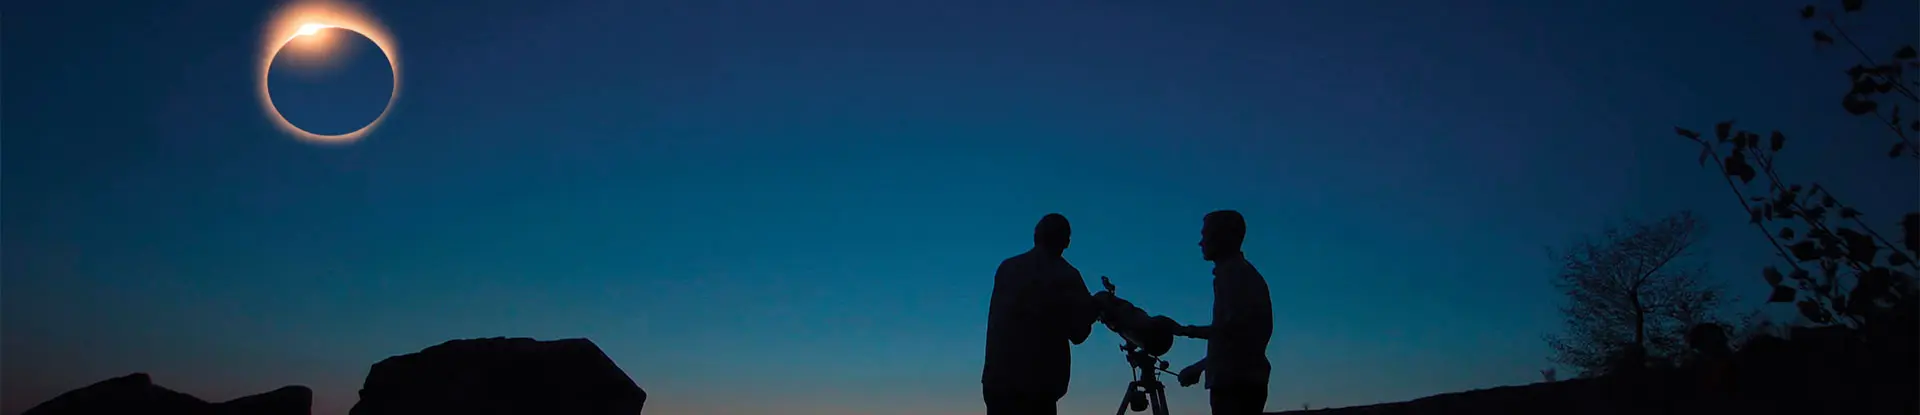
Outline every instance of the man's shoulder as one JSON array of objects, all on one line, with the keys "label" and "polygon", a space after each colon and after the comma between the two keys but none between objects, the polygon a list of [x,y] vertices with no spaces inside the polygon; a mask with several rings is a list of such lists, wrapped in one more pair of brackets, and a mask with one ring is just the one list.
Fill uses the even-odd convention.
[{"label": "man's shoulder", "polygon": [[1257,268],[1249,261],[1243,258],[1239,261],[1239,265],[1243,274],[1249,277],[1264,280],[1263,276]]},{"label": "man's shoulder", "polygon": [[1240,272],[1243,283],[1248,285],[1248,294],[1257,296],[1270,302],[1270,295],[1268,282],[1260,272],[1249,262],[1242,260],[1243,268]]},{"label": "man's shoulder", "polygon": [[1243,258],[1238,258],[1234,260],[1216,263],[1214,274],[1217,279],[1228,279],[1237,284],[1242,283],[1252,283],[1265,284],[1264,276],[1250,262]]},{"label": "man's shoulder", "polygon": [[1031,251],[1024,252],[1009,257],[1001,261],[1001,266],[1013,265],[1027,263],[1031,262],[1033,256]]},{"label": "man's shoulder", "polygon": [[1080,270],[1069,261],[1063,258],[1061,258],[1058,263],[1061,271],[1068,274],[1078,277],[1081,276]]}]

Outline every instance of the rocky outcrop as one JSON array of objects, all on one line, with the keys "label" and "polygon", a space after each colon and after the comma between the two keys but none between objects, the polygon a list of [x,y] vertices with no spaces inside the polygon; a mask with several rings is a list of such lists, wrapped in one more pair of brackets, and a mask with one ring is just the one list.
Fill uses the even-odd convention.
[{"label": "rocky outcrop", "polygon": [[135,414],[152,415],[310,415],[312,399],[312,390],[302,386],[289,386],[270,392],[241,398],[221,403],[212,403],[153,384],[150,377],[144,373],[136,373],[106,380],[65,393],[26,411],[21,415]]},{"label": "rocky outcrop", "polygon": [[349,415],[502,414],[639,415],[647,396],[603,351],[586,338],[549,341],[498,337],[449,341],[415,353],[391,357],[373,365]]}]

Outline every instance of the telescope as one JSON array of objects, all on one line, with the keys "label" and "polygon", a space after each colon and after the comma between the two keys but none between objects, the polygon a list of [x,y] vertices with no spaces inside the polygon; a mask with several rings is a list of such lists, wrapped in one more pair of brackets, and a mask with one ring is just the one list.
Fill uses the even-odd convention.
[{"label": "telescope", "polygon": [[1130,302],[1114,296],[1114,287],[1106,277],[1102,277],[1102,283],[1105,290],[1095,295],[1096,306],[1100,309],[1099,320],[1110,330],[1117,334],[1130,345],[1137,347],[1143,352],[1155,357],[1164,355],[1170,350],[1174,342],[1174,337],[1180,326],[1175,320],[1165,316],[1152,316]]},{"label": "telescope", "polygon": [[1101,279],[1104,290],[1094,295],[1094,304],[1100,311],[1098,320],[1122,338],[1125,343],[1121,347],[1129,364],[1135,371],[1135,380],[1129,383],[1116,415],[1122,415],[1130,409],[1134,412],[1151,411],[1152,415],[1168,415],[1164,386],[1157,378],[1158,372],[1172,373],[1167,370],[1169,363],[1159,357],[1171,350],[1175,334],[1181,326],[1173,319],[1163,316],[1151,316],[1143,310],[1129,302],[1114,295],[1115,287],[1104,275]]}]

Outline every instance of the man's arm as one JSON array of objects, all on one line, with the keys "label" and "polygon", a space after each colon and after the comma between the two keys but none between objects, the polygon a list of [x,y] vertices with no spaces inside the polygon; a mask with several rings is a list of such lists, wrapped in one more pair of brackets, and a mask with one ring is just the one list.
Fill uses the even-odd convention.
[{"label": "man's arm", "polygon": [[1071,344],[1082,344],[1090,336],[1093,324],[1098,316],[1098,311],[1092,303],[1092,296],[1081,274],[1075,269],[1069,267],[1070,272],[1063,276],[1068,278],[1059,282],[1064,285],[1062,290],[1066,328]]},{"label": "man's arm", "polygon": [[1212,339],[1214,331],[1212,326],[1182,326],[1176,334],[1182,336],[1204,340]]},{"label": "man's arm", "polygon": [[1212,324],[1207,325],[1185,326],[1181,327],[1181,331],[1175,334],[1187,337],[1205,340],[1211,340],[1216,339],[1219,332],[1217,328],[1226,327],[1234,318],[1237,302],[1233,300],[1234,296],[1233,285],[1226,278],[1216,277],[1213,282],[1214,292]]},{"label": "man's arm", "polygon": [[1203,358],[1198,361],[1181,370],[1177,374],[1177,379],[1182,386],[1190,386],[1199,383],[1203,378],[1208,362],[1206,358]]}]

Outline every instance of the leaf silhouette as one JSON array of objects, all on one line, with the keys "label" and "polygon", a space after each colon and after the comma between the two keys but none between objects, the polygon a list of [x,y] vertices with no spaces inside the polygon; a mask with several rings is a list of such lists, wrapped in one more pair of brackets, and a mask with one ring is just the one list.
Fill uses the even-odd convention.
[{"label": "leaf silhouette", "polygon": [[1791,246],[1790,250],[1793,256],[1798,260],[1802,262],[1818,259],[1821,255],[1819,248],[1813,241],[1808,240],[1804,240]]},{"label": "leaf silhouette", "polygon": [[1895,251],[1888,256],[1888,263],[1893,266],[1902,266],[1911,262],[1911,258],[1908,257],[1903,253]]},{"label": "leaf silhouette", "polygon": [[1775,285],[1768,301],[1770,303],[1781,303],[1792,302],[1796,296],[1796,290],[1787,286],[1779,285]]},{"label": "leaf silhouette", "polygon": [[1731,128],[1734,122],[1733,120],[1728,120],[1716,124],[1715,129],[1716,137],[1722,140],[1728,139],[1731,131]]},{"label": "leaf silhouette", "polygon": [[1792,228],[1782,227],[1779,233],[1779,237],[1783,239],[1792,239],[1795,237],[1795,233]]},{"label": "leaf silhouette", "polygon": [[1861,9],[1863,0],[1842,0],[1841,2],[1844,11],[1848,12],[1852,12],[1857,11]]},{"label": "leaf silhouette", "polygon": [[1877,102],[1871,100],[1859,98],[1855,93],[1844,96],[1842,104],[1844,109],[1849,113],[1853,115],[1863,115],[1874,112],[1877,108]]},{"label": "leaf silhouette", "polygon": [[1778,151],[1783,148],[1786,137],[1780,131],[1774,130],[1771,134],[1770,146],[1772,151]]},{"label": "leaf silhouette", "polygon": [[1789,273],[1788,277],[1797,281],[1810,281],[1810,273],[1804,269],[1800,269],[1796,268],[1795,270]]},{"label": "leaf silhouette", "polygon": [[1726,174],[1739,177],[1745,183],[1750,183],[1757,173],[1756,170],[1745,162],[1743,153],[1735,152],[1724,160]]},{"label": "leaf silhouette", "polygon": [[1798,193],[1798,189],[1793,189],[1786,192],[1782,192],[1774,202],[1773,207],[1775,211],[1790,211],[1794,208],[1797,201]]},{"label": "leaf silhouette", "polygon": [[1848,69],[1846,72],[1850,79],[1859,79],[1871,73],[1871,70],[1863,64],[1856,64]]},{"label": "leaf silhouette", "polygon": [[1830,44],[1834,42],[1833,38],[1822,31],[1815,30],[1812,35],[1814,40],[1817,44]]},{"label": "leaf silhouette", "polygon": [[1678,127],[1674,127],[1676,134],[1686,138],[1693,139],[1697,140],[1700,136],[1700,134],[1696,132],[1684,128]]},{"label": "leaf silhouette", "polygon": [[1896,142],[1889,151],[1888,154],[1889,157],[1894,158],[1900,157],[1903,152],[1905,152],[1906,142]]},{"label": "leaf silhouette", "polygon": [[1803,300],[1797,303],[1798,308],[1802,315],[1817,324],[1828,324],[1832,322],[1830,314],[1816,302],[1809,300]]},{"label": "leaf silhouette", "polygon": [[1824,219],[1824,213],[1826,212],[1826,208],[1818,207],[1813,207],[1815,208],[1805,209],[1801,216],[1809,220],[1816,221]]},{"label": "leaf silhouette", "polygon": [[1911,212],[1904,215],[1901,223],[1903,244],[1908,251],[1916,252],[1920,252],[1920,212]]},{"label": "leaf silhouette", "polygon": [[1883,86],[1872,77],[1860,77],[1855,80],[1851,88],[1850,93],[1857,94],[1866,94],[1880,91]]},{"label": "leaf silhouette", "polygon": [[1775,266],[1767,266],[1763,271],[1763,278],[1767,281],[1770,286],[1779,286],[1784,277]]},{"label": "leaf silhouette", "polygon": [[1804,19],[1809,19],[1813,18],[1816,14],[1816,10],[1815,6],[1811,5],[1806,5],[1799,12],[1800,16]]},{"label": "leaf silhouette", "polygon": [[1856,210],[1849,207],[1840,207],[1840,217],[1844,219],[1852,219],[1856,218],[1862,214]]},{"label": "leaf silhouette", "polygon": [[[1842,228],[1835,232],[1843,239],[1847,249],[1846,254],[1847,259],[1861,263],[1871,263],[1877,256],[1878,247],[1871,236],[1851,229]],[[1851,209],[1843,209],[1843,217],[1845,211]]]},{"label": "leaf silhouette", "polygon": [[1916,54],[1915,48],[1911,45],[1901,46],[1901,48],[1895,52],[1894,58],[1902,60],[1913,59],[1920,56]]}]

